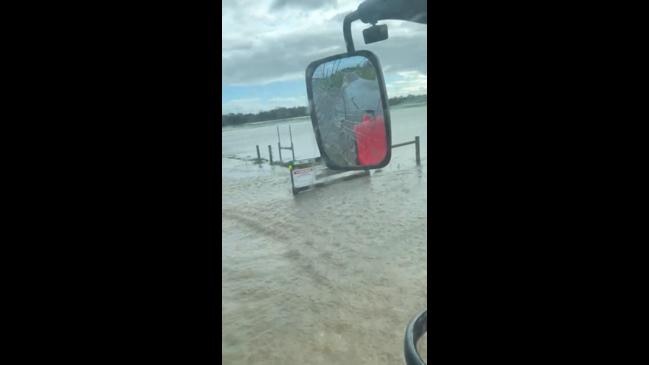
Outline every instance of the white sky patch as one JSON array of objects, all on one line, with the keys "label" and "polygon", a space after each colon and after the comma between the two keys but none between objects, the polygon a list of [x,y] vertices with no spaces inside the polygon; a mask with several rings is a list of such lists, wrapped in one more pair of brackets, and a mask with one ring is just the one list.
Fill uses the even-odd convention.
[{"label": "white sky patch", "polygon": [[262,101],[260,98],[245,98],[241,99],[237,99],[231,100],[222,104],[222,114],[237,113],[245,113],[258,112],[258,107]]},{"label": "white sky patch", "polygon": [[298,73],[284,74],[280,76],[272,78],[265,78],[255,82],[236,82],[228,83],[229,86],[252,86],[257,85],[262,86],[277,82],[291,81],[300,80],[305,81],[305,75],[304,71]]},{"label": "white sky patch", "polygon": [[410,95],[418,95],[427,94],[427,75],[417,71],[405,71],[396,73],[401,79],[388,83],[386,86],[387,92],[389,97],[405,96]]},{"label": "white sky patch", "polygon": [[268,100],[269,104],[275,104],[278,106],[276,107],[283,106],[289,107],[298,106],[306,106],[307,104],[307,100],[306,95],[304,98],[296,97],[278,97],[272,98]]}]

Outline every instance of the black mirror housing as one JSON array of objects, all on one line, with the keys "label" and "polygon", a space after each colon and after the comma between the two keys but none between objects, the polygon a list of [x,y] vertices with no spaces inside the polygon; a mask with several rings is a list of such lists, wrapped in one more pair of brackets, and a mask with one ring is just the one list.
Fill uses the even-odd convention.
[{"label": "black mirror housing", "polygon": [[310,114],[318,148],[327,167],[333,170],[365,170],[381,168],[387,165],[391,158],[391,140],[390,117],[386,87],[378,58],[372,52],[361,50],[332,56],[312,62],[306,69],[306,83]]}]

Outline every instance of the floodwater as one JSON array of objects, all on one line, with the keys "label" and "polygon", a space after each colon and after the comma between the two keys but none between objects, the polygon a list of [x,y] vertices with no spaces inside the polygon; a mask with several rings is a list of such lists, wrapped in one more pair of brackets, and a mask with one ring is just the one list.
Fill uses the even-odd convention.
[{"label": "floodwater", "polygon": [[[222,359],[224,364],[403,364],[404,331],[409,321],[427,305],[426,229],[427,179],[426,106],[391,109],[393,144],[409,141],[418,135],[421,143],[421,166],[416,166],[414,144],[393,149],[389,166],[368,176],[339,182],[292,196],[289,171],[281,166],[258,165],[245,159],[257,156],[255,146],[259,144],[263,159],[268,157],[268,144],[273,146],[273,158],[277,160],[277,125],[280,129],[282,145],[290,145],[287,125],[291,125],[296,160],[319,156],[309,117],[222,129]],[[284,161],[291,158],[291,151],[282,151]],[[419,353],[426,354],[425,344]]]}]

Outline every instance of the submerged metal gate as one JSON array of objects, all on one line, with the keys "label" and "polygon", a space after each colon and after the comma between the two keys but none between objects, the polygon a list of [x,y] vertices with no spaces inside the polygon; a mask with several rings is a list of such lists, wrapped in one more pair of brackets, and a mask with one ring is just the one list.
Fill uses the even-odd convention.
[{"label": "submerged metal gate", "polygon": [[[292,138],[292,134],[291,125],[289,125],[290,146],[291,147],[282,147],[281,143],[281,139],[279,130],[279,126],[275,126],[277,127],[278,143],[279,156],[280,160],[280,165],[283,161],[282,156],[282,149],[286,150],[290,150],[292,154],[292,161],[295,161],[294,146]],[[271,153],[273,152],[268,152]]]},{"label": "submerged metal gate", "polygon": [[370,176],[370,170],[341,171],[331,170],[326,167],[322,162],[322,157],[317,158],[301,160],[291,162],[288,167],[290,172],[292,192],[295,196],[299,192],[308,190],[314,187],[320,187],[331,183],[335,181],[342,181],[364,176]]}]

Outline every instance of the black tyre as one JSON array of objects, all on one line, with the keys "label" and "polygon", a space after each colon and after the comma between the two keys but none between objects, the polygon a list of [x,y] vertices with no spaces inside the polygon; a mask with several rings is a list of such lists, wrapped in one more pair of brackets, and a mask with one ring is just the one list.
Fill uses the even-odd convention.
[{"label": "black tyre", "polygon": [[404,345],[404,352],[405,360],[407,365],[422,365],[426,364],[418,353],[416,345],[418,341],[427,331],[427,309],[426,309],[414,318],[408,325],[406,331]]}]

